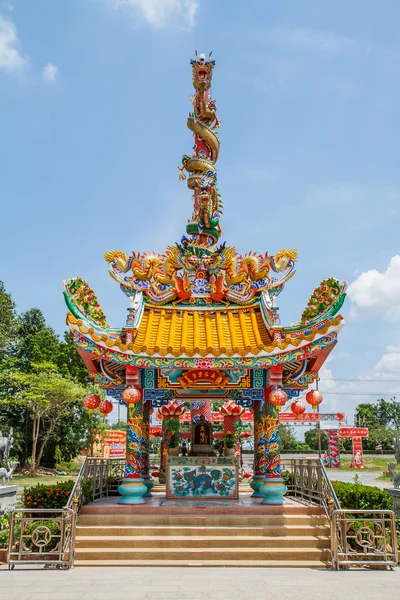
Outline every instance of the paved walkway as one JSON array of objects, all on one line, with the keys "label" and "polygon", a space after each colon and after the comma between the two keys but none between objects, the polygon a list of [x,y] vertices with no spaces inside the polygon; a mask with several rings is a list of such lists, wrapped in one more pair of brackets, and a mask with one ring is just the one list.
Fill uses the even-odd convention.
[{"label": "paved walkway", "polygon": [[359,470],[355,471],[343,471],[331,469],[327,471],[330,479],[343,482],[348,482],[353,483],[355,475],[358,474],[361,484],[372,486],[376,486],[383,489],[384,488],[392,487],[393,484],[389,481],[381,480],[378,478],[383,474],[378,472],[366,471]]},{"label": "paved walkway", "polygon": [[398,597],[400,582],[400,568],[393,571],[348,571],[334,572],[326,570],[299,569],[219,568],[144,568],[110,567],[105,569],[95,568],[77,568],[70,571],[42,570],[24,570],[16,567],[14,571],[7,571],[0,567],[0,598],[6,600],[121,600],[125,598],[132,600],[243,600],[247,598],[254,600],[340,600],[347,597],[353,600],[393,600]]}]

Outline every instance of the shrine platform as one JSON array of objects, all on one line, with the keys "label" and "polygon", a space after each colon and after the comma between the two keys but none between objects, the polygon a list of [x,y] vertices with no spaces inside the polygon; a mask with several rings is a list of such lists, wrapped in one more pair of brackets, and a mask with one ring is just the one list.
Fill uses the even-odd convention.
[{"label": "shrine platform", "polygon": [[135,505],[122,505],[118,504],[120,496],[111,496],[99,499],[83,507],[80,515],[113,515],[177,515],[257,515],[317,515],[324,514],[322,508],[315,506],[306,506],[292,499],[285,499],[284,505],[272,505],[262,504],[262,498],[252,498],[250,492],[241,492],[238,499],[193,498],[167,499],[164,491],[155,491],[151,498],[145,498],[145,504]]},{"label": "shrine platform", "polygon": [[100,499],[83,507],[78,519],[75,562],[75,566],[128,566],[243,567],[247,566],[283,567],[287,566],[325,568],[330,555],[330,526],[320,507],[306,506],[289,499],[281,506],[263,505],[260,498],[251,498],[250,492],[240,493],[239,499],[167,499],[164,492],[155,492],[152,498],[146,499],[146,505],[118,505],[119,496]]}]

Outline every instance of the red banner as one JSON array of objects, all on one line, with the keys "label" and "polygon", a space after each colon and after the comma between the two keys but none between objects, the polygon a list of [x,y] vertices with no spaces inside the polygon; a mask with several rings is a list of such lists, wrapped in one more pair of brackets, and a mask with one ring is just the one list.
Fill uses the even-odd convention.
[{"label": "red banner", "polygon": [[[243,421],[252,421],[253,419],[253,412],[247,410],[241,415],[240,419]],[[213,411],[212,416],[213,422],[221,422],[225,419],[224,418],[219,411]],[[187,411],[180,416],[180,421],[183,422],[190,422],[191,420],[191,412]]]},{"label": "red banner", "polygon": [[339,437],[349,438],[354,437],[368,437],[368,428],[358,427],[341,427],[343,428],[339,428],[338,433]]},{"label": "red banner", "polygon": [[319,422],[319,415],[316,413],[303,413],[302,415],[298,416],[294,413],[285,412],[281,412],[278,419],[282,422],[294,421],[297,422]]},{"label": "red banner", "polygon": [[110,457],[111,458],[125,455],[126,437],[126,431],[108,430],[103,434],[102,445],[102,455],[106,458]]}]

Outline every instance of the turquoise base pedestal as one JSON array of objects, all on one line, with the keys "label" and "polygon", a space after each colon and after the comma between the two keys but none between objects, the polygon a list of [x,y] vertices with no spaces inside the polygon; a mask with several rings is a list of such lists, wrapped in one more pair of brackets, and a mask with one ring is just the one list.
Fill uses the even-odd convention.
[{"label": "turquoise base pedestal", "polygon": [[150,475],[143,475],[143,480],[145,487],[146,485],[147,490],[143,497],[152,497],[151,490],[154,486],[154,483]]},{"label": "turquoise base pedestal", "polygon": [[124,478],[118,488],[118,492],[123,497],[119,500],[118,504],[145,504],[143,497],[148,491],[146,486],[142,478]]},{"label": "turquoise base pedestal", "polygon": [[253,489],[253,493],[250,497],[261,498],[265,496],[260,492],[260,487],[263,483],[265,479],[266,478],[262,475],[254,475],[252,480],[249,485]]},{"label": "turquoise base pedestal", "polygon": [[287,491],[287,487],[284,483],[284,481],[281,477],[275,478],[270,478],[266,477],[263,484],[259,488],[260,493],[265,497],[261,504],[280,505],[284,503],[284,495]]}]

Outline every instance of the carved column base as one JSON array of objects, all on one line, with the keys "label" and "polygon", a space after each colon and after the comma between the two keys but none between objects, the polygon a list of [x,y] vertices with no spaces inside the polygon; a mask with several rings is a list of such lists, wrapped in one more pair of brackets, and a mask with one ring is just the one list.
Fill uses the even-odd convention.
[{"label": "carved column base", "polygon": [[285,501],[283,497],[286,492],[287,492],[287,488],[282,477],[275,477],[273,478],[265,478],[264,483],[260,486],[259,491],[265,497],[261,504],[281,505]]},{"label": "carved column base", "polygon": [[154,486],[154,483],[150,475],[143,475],[143,482],[147,489],[147,492],[142,496],[145,497],[152,497],[151,490]]},{"label": "carved column base", "polygon": [[142,478],[124,478],[118,488],[118,492],[123,497],[119,500],[118,504],[145,504],[143,497],[148,491],[146,486]]},{"label": "carved column base", "polygon": [[252,493],[251,497],[261,498],[265,495],[261,493],[260,490],[261,485],[263,484],[265,479],[264,475],[253,475],[252,481],[251,481],[249,485],[253,490],[253,495]]}]

